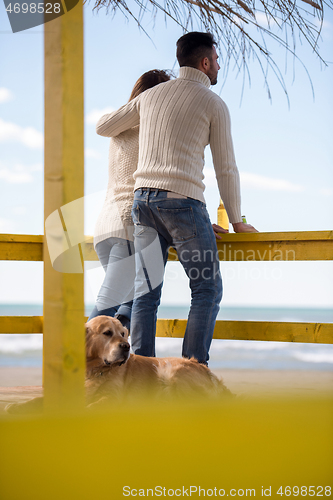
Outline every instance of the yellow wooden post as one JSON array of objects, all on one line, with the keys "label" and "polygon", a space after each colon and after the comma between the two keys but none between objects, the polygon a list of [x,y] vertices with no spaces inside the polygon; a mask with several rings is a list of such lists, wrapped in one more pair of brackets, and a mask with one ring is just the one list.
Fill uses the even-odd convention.
[{"label": "yellow wooden post", "polygon": [[45,151],[44,210],[45,221],[53,212],[62,224],[69,245],[74,244],[80,259],[81,272],[76,268],[73,273],[53,269],[45,236],[43,245],[44,261],[44,377],[45,409],[49,411],[67,407],[81,407],[84,403],[85,352],[84,331],[84,276],[82,270],[82,253],[79,249],[78,240],[83,241],[83,209],[75,212],[75,242],[71,244],[70,222],[61,208],[74,200],[82,198],[84,193],[83,78],[83,21],[82,2],[67,13],[45,25]]}]

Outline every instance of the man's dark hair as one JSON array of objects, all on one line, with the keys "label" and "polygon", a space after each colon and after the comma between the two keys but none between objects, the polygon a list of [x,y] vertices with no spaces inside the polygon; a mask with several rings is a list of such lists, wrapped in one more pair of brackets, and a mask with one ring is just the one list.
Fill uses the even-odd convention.
[{"label": "man's dark hair", "polygon": [[205,57],[211,59],[213,46],[216,45],[216,41],[211,33],[191,32],[182,36],[177,42],[177,50],[176,55],[180,67],[185,66],[196,68],[198,68],[201,60]]}]

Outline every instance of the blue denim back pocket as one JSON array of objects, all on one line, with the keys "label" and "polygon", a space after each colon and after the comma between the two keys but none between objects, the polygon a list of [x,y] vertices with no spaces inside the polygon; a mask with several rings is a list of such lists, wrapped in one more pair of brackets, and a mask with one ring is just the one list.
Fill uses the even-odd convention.
[{"label": "blue denim back pocket", "polygon": [[194,215],[192,208],[193,207],[164,209],[157,207],[160,218],[171,237],[174,242],[188,241],[196,237],[197,232]]}]

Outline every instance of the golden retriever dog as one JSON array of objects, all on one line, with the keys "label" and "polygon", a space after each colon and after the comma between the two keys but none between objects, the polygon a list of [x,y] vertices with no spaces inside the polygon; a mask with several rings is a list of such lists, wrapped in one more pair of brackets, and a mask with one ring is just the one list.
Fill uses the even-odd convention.
[{"label": "golden retriever dog", "polygon": [[210,371],[208,367],[197,362],[194,358],[190,359],[172,357],[166,358],[146,357],[138,355],[130,354],[130,346],[128,342],[128,331],[118,320],[105,316],[98,316],[89,321],[86,326],[87,380],[86,378],[87,400],[88,404],[112,398],[122,399],[134,396],[143,392],[162,398],[166,396],[189,396],[198,394],[213,397],[224,395],[230,395],[229,391],[219,379]]},{"label": "golden retriever dog", "polygon": [[[128,341],[128,331],[117,319],[106,316],[98,316],[86,323],[86,398],[88,408],[125,400],[144,395],[148,395],[160,399],[168,397],[202,395],[210,397],[219,397],[231,394],[221,381],[210,371],[208,367],[197,362],[194,358],[190,359],[172,357],[166,358],[145,357],[138,355],[130,354],[130,345]],[[36,398],[25,403],[7,405],[6,410],[10,413],[21,413],[25,410],[32,411],[34,407],[41,409],[42,398]]]}]

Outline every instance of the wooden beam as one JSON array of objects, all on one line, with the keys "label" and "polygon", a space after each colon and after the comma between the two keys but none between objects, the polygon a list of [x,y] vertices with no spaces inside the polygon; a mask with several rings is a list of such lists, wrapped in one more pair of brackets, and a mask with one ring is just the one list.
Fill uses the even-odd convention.
[{"label": "wooden beam", "polygon": [[294,232],[272,233],[249,233],[231,234],[223,235],[221,239],[217,244],[220,261],[296,261],[333,260],[333,231],[315,231],[313,232]]},{"label": "wooden beam", "polygon": [[67,210],[70,203],[83,198],[84,194],[83,79],[83,18],[82,5],[80,1],[77,6],[62,16],[46,24],[44,28],[45,34],[45,165],[44,188],[44,213],[46,224],[46,237],[44,241],[44,371],[44,383],[45,405],[47,411],[70,407],[77,408],[84,407],[85,353],[84,316],[84,280],[83,270],[66,268],[67,273],[62,271],[60,262],[57,272],[52,266],[47,245],[57,245],[61,237],[74,247],[79,248],[72,241],[83,241],[84,229],[83,207],[80,211],[74,206],[74,215]]},{"label": "wooden beam", "polygon": [[38,334],[43,333],[43,316],[0,316],[0,334]]},{"label": "wooden beam", "polygon": [[[264,261],[333,260],[333,231],[308,231],[306,232],[260,233],[226,234],[222,236],[222,240],[217,241],[218,254],[220,261]],[[93,247],[92,239],[87,236],[83,250],[85,260],[98,260]],[[177,253],[172,247],[169,252],[168,261],[178,261]]]},{"label": "wooden beam", "polygon": [[43,261],[43,235],[22,235],[0,234],[0,260],[29,261]]},{"label": "wooden beam", "polygon": [[[217,320],[214,332],[214,339],[243,340],[272,341],[333,344],[333,324],[323,323],[270,322],[262,321],[231,321]],[[0,333],[43,333],[43,317],[15,316],[2,316],[0,322]],[[157,322],[157,328],[156,337],[183,338],[186,326],[186,320],[174,319],[159,319]],[[89,318],[85,317],[85,321]]]},{"label": "wooden beam", "polygon": [[[231,321],[217,320],[214,332],[214,339],[243,340],[270,341],[313,343],[320,343],[333,344],[333,324],[319,323],[303,323],[281,322],[249,321]],[[170,337],[179,338],[184,336],[186,325],[186,320],[160,319],[157,323],[157,331],[156,336],[161,337]]]},{"label": "wooden beam", "polygon": [[[333,260],[333,231],[316,231],[312,232],[255,233],[247,234],[224,234],[222,240],[217,242],[220,261],[260,261]],[[0,239],[0,260],[43,260],[43,236],[27,235],[13,235],[1,234]],[[92,237],[84,236],[81,246],[84,261],[98,261],[97,256],[93,247]],[[179,260],[174,250],[170,248],[168,260],[173,261]]]}]

